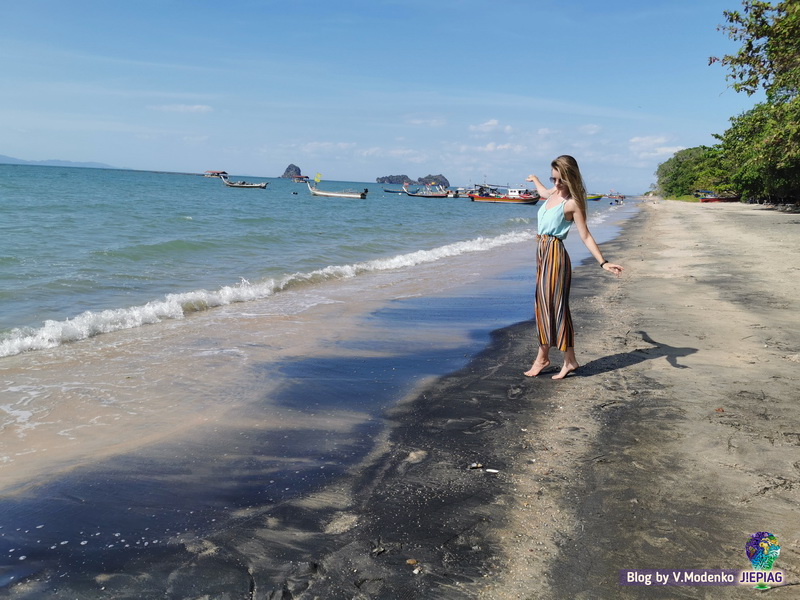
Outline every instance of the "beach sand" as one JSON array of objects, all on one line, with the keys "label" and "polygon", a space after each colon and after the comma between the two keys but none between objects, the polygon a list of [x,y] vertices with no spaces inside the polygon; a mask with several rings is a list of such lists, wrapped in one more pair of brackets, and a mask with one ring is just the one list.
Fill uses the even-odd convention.
[{"label": "beach sand", "polygon": [[591,266],[579,268],[576,279],[584,297],[576,303],[577,346],[582,376],[560,383],[545,381],[527,384],[523,401],[541,385],[554,396],[540,437],[526,441],[531,450],[521,450],[510,477],[514,488],[501,497],[512,508],[510,526],[498,533],[503,549],[500,575],[482,591],[485,598],[734,598],[752,595],[751,588],[667,587],[660,590],[618,586],[618,569],[747,569],[744,544],[755,531],[772,531],[783,544],[777,567],[783,569],[791,585],[773,591],[774,598],[798,597],[800,521],[800,415],[797,410],[800,351],[800,260],[800,215],[752,205],[706,205],[648,201],[617,241],[604,246],[604,255],[627,267],[621,280],[605,278]]},{"label": "beach sand", "polygon": [[[390,412],[388,428],[369,458],[312,495],[263,508],[242,509],[224,530],[182,544],[159,560],[144,556],[89,582],[47,597],[117,598],[444,599],[750,598],[751,588],[669,587],[646,589],[618,585],[619,569],[747,569],[744,545],[753,531],[771,531],[783,546],[776,567],[785,571],[789,584],[770,593],[775,598],[798,597],[800,576],[800,415],[796,409],[800,355],[799,215],[751,205],[712,205],[643,201],[618,238],[602,246],[605,257],[626,267],[624,276],[616,279],[592,263],[576,266],[571,299],[580,369],[564,381],[524,377],[535,351],[533,322],[527,321],[494,331],[490,345],[464,368],[439,379]],[[18,586],[11,597],[42,597],[34,581]],[[553,373],[560,364],[560,353],[553,353]]]},{"label": "beach sand", "polygon": [[800,415],[796,409],[800,355],[799,284],[800,216],[754,205],[704,205],[646,201],[616,241],[603,245],[604,256],[627,267],[623,278],[614,279],[591,263],[577,268],[573,283],[573,311],[577,328],[578,374],[560,382],[520,376],[533,358],[533,324],[524,322],[496,332],[491,346],[465,369],[444,378],[413,403],[399,409],[386,453],[358,478],[355,494],[330,521],[338,536],[333,550],[287,577],[286,589],[303,598],[552,598],[556,599],[752,597],[750,587],[668,587],[646,589],[619,585],[619,569],[748,569],[744,545],[754,531],[770,531],[779,538],[783,550],[776,567],[784,570],[789,584],[771,593],[776,598],[797,597],[800,578]]}]

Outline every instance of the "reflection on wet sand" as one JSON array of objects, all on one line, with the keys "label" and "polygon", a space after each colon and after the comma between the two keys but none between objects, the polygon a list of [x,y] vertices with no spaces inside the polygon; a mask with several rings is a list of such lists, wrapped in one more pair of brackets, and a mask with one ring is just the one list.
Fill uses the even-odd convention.
[{"label": "reflection on wet sand", "polygon": [[[308,548],[322,532],[346,531],[356,519],[353,514],[334,515],[334,507],[347,504],[349,491],[329,485],[379,449],[386,430],[383,412],[433,378],[462,365],[485,343],[490,329],[528,312],[528,302],[498,296],[498,287],[520,288],[517,278],[459,297],[421,298],[418,293],[440,278],[434,268],[405,282],[401,274],[384,274],[380,295],[371,297],[341,284],[328,290],[329,300],[296,315],[279,314],[270,304],[249,303],[246,315],[229,306],[196,318],[106,335],[101,345],[88,341],[32,355],[16,356],[4,363],[10,405],[26,407],[27,417],[5,427],[2,512],[5,518],[0,554],[9,557],[3,576],[7,585],[25,579],[30,589],[45,594],[56,582],[71,589],[133,586],[146,596],[147,590],[133,585],[134,572],[148,572],[159,591],[167,579],[196,580],[199,575],[185,566],[208,552],[220,552],[214,540],[250,531],[254,539],[265,535],[270,554],[261,558],[263,574],[285,570],[283,556],[290,548]],[[462,259],[461,276],[449,276],[458,285],[479,277]],[[407,297],[383,308],[387,297]],[[481,295],[488,293],[494,300],[490,306]]]}]

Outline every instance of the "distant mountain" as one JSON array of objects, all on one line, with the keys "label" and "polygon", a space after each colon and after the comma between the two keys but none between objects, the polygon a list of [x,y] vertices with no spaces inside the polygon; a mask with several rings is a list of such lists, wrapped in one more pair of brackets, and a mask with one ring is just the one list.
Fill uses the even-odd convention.
[{"label": "distant mountain", "polygon": [[376,178],[376,183],[389,184],[399,184],[401,185],[406,183],[413,184],[418,184],[441,185],[448,188],[450,185],[449,181],[443,175],[439,174],[440,175],[429,175],[425,177],[421,177],[415,181],[410,178],[406,175],[392,175]]},{"label": "distant mountain", "polygon": [[390,175],[376,178],[376,182],[382,184],[388,184],[401,185],[406,183],[413,184],[418,183],[406,175]]},{"label": "distant mountain", "polygon": [[0,164],[28,165],[47,166],[75,167],[90,168],[117,169],[117,167],[101,163],[87,162],[78,162],[59,160],[28,161],[3,155],[0,155]]},{"label": "distant mountain", "polygon": [[301,169],[297,166],[293,164],[289,164],[285,171],[281,177],[282,178],[293,178],[301,176]]}]

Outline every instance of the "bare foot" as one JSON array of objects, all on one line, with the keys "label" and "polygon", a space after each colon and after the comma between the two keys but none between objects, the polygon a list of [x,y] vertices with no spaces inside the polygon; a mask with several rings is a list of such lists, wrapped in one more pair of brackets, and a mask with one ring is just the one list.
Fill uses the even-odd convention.
[{"label": "bare foot", "polygon": [[556,375],[552,376],[552,379],[557,380],[566,378],[570,374],[576,371],[580,366],[576,363],[569,363],[565,362],[560,372]]},{"label": "bare foot", "polygon": [[539,374],[546,368],[550,365],[550,360],[540,361],[537,358],[529,370],[524,373],[525,376],[531,377],[535,377]]}]

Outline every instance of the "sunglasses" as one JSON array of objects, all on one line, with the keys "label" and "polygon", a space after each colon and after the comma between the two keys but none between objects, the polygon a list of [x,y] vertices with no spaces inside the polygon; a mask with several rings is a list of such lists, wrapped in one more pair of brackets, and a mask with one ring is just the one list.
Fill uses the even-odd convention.
[{"label": "sunglasses", "polygon": [[562,179],[553,177],[549,177],[550,181],[554,184],[556,184],[560,182],[566,182]]}]

